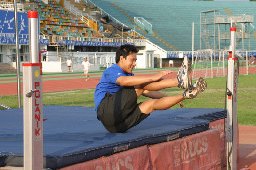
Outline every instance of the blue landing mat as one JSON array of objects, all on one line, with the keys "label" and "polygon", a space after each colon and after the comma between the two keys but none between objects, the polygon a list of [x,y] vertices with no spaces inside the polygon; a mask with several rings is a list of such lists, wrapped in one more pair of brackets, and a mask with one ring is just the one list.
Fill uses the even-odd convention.
[{"label": "blue landing mat", "polygon": [[[105,156],[120,152],[120,148],[130,149],[145,145],[155,144],[182,137],[207,130],[209,127],[209,122],[223,118],[224,113],[223,109],[170,109],[163,111],[155,111],[145,120],[135,127],[124,133],[110,133],[105,130],[100,121],[97,120],[94,108],[71,106],[49,106],[43,106],[44,115],[44,119],[48,119],[44,123],[44,152],[45,162],[44,167],[55,169]],[[11,109],[9,110],[0,110],[0,166],[23,166],[23,109]]]}]

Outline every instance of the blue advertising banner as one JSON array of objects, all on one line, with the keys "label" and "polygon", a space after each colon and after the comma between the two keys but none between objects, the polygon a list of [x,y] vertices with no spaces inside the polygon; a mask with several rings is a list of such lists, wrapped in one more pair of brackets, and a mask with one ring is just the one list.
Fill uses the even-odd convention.
[{"label": "blue advertising banner", "polygon": [[[1,10],[0,13],[0,33],[15,33],[15,29],[14,12],[12,11],[5,11]],[[28,20],[27,13],[23,13],[19,12],[17,13],[18,19],[18,34],[28,34]]]},{"label": "blue advertising banner", "polygon": [[[16,44],[15,34],[13,33],[0,33],[0,44]],[[29,45],[29,35],[27,34],[21,34],[23,35],[19,35],[19,44],[24,45]],[[39,39],[41,45],[49,45],[49,39]]]},{"label": "blue advertising banner", "polygon": [[[15,29],[14,12],[12,11],[6,11],[0,10],[0,44],[14,44],[16,43],[15,36]],[[29,44],[28,21],[27,13],[17,12],[18,18],[18,28],[19,44],[23,45],[27,45]],[[135,44],[133,43],[111,42],[88,41],[84,41],[64,40],[60,40],[58,41],[60,45],[66,45],[87,46],[102,46],[117,47],[124,44]],[[40,44],[43,45],[49,45],[49,39],[40,39]]]},{"label": "blue advertising banner", "polygon": [[49,45],[49,39],[40,39],[40,44],[43,45]]},{"label": "blue advertising banner", "polygon": [[[12,11],[6,11],[0,10],[0,44],[14,44],[16,43],[15,36],[15,29],[14,12]],[[18,19],[18,30],[19,44],[20,44],[24,45],[29,44],[28,21],[27,13],[19,12],[17,13]],[[43,39],[45,40],[40,40],[40,43],[44,45],[48,45],[50,40],[46,39],[47,40]]]}]

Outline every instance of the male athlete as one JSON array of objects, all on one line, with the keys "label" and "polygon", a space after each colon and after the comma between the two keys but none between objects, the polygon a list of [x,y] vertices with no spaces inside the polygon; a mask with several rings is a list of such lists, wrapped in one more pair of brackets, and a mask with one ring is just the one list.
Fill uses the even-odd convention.
[{"label": "male athlete", "polygon": [[[172,72],[170,71],[161,71],[153,75],[147,76],[136,76],[131,72],[136,65],[136,54],[138,51],[134,45],[121,45],[116,52],[116,64],[113,65],[105,70],[98,85],[97,85],[94,96],[95,104],[95,109],[97,112],[97,117],[108,131],[114,133],[122,133],[135,126],[150,115],[150,113],[156,110],[164,110],[169,108],[185,99],[191,99],[196,97],[200,92],[204,91],[207,85],[204,79],[200,78],[195,82],[193,86],[191,84],[190,74],[192,70],[189,65],[187,56],[185,57],[181,67],[176,78],[168,79],[161,78]],[[167,88],[177,87],[186,89],[182,94],[175,96],[168,96],[157,91]],[[137,100],[141,95],[152,98],[137,105]]]}]

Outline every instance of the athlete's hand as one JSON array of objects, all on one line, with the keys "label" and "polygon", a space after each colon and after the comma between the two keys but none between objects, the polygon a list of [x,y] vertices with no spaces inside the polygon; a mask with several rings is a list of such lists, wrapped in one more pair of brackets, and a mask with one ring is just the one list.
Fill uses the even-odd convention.
[{"label": "athlete's hand", "polygon": [[173,72],[170,70],[164,70],[166,71],[161,71],[157,73],[153,76],[153,80],[156,81],[160,80],[161,78]]}]

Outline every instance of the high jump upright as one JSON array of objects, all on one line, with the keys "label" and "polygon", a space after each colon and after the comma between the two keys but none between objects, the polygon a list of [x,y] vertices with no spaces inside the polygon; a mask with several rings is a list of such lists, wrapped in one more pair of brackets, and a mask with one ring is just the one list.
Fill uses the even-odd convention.
[{"label": "high jump upright", "polygon": [[29,29],[29,41],[30,63],[23,63],[23,119],[24,137],[23,141],[24,147],[24,170],[43,170],[43,118],[42,95],[43,97],[42,90],[42,79],[40,69],[41,64],[39,58],[39,52],[38,15],[37,11],[28,11]]},{"label": "high jump upright", "polygon": [[231,25],[231,29],[230,27],[231,34],[230,45],[228,63],[227,87],[227,139],[227,170],[236,170],[237,168],[237,132],[238,128],[237,121],[237,93],[238,87],[237,89],[238,79],[238,71],[239,73],[238,66],[238,60],[235,56],[236,42],[236,27],[232,27],[232,22]]}]

